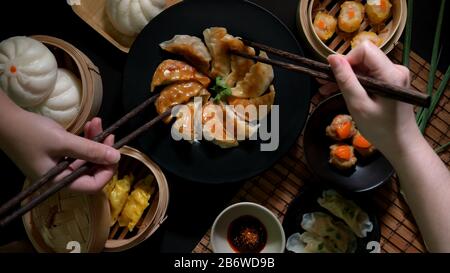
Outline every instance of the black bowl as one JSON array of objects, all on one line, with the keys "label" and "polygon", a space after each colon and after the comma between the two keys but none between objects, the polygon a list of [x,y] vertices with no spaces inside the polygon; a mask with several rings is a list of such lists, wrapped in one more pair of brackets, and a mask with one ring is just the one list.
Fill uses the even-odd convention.
[{"label": "black bowl", "polygon": [[387,181],[394,174],[394,169],[385,157],[379,152],[366,159],[359,157],[355,168],[348,171],[340,171],[329,164],[329,146],[334,145],[335,141],[326,136],[325,131],[326,127],[330,124],[335,116],[339,114],[349,114],[342,94],[336,94],[319,104],[308,120],[304,134],[304,143],[305,155],[308,165],[312,171],[320,180],[340,189],[353,192],[362,192],[374,189]]},{"label": "black bowl", "polygon": [[[213,144],[204,141],[192,145],[187,142],[173,140],[170,133],[170,125],[160,124],[138,140],[137,146],[152,158],[163,169],[188,180],[207,183],[219,183],[240,181],[259,174],[270,167],[289,150],[298,138],[306,120],[310,102],[310,77],[274,67],[276,96],[275,104],[279,105],[279,146],[275,151],[264,152],[260,150],[261,141],[245,141],[235,148],[224,150]],[[187,34],[202,37],[203,29],[214,26],[222,26],[227,28],[230,34],[270,45],[274,47],[302,55],[302,51],[293,35],[283,23],[267,10],[247,1],[229,0],[224,1],[199,0],[195,1],[184,1],[169,8],[152,20],[138,36],[130,51],[124,72],[123,101],[126,110],[130,110],[152,95],[149,89],[152,76],[156,68],[164,59],[177,57],[164,53],[159,47],[159,43],[170,39],[176,34]],[[132,126],[137,127],[156,115],[156,111],[151,106],[144,114],[132,121]],[[277,59],[274,55],[269,57]]]},{"label": "black bowl", "polygon": [[[293,234],[298,232],[303,233],[304,231],[301,227],[302,218],[305,213],[318,212],[324,212],[331,216],[336,220],[343,222],[342,220],[336,217],[318,204],[317,199],[322,196],[323,188],[311,186],[306,186],[301,189],[299,194],[290,204],[283,220],[283,227],[286,236],[286,240]],[[373,225],[372,231],[368,233],[365,238],[357,238],[357,244],[356,253],[369,253],[375,250],[376,244],[380,242],[381,235],[380,228],[375,212],[374,212],[368,198],[361,198],[361,195],[356,196],[346,194],[348,195],[342,195],[347,199],[352,200],[369,215],[369,218]]]}]

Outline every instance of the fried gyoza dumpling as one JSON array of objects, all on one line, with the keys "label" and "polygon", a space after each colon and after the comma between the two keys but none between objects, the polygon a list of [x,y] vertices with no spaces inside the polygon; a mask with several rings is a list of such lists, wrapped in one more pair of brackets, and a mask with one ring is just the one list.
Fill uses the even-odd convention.
[{"label": "fried gyoza dumpling", "polygon": [[338,23],[339,29],[347,33],[351,33],[359,29],[364,18],[364,6],[360,2],[352,1],[345,1],[341,6],[340,12],[338,18]]},{"label": "fried gyoza dumpling", "polygon": [[227,44],[221,40],[227,35],[227,29],[220,27],[210,27],[212,28],[205,29],[203,33],[205,42],[208,48],[212,58],[212,68],[210,74],[212,78],[220,77],[225,78],[230,72],[231,67],[229,49]]},{"label": "fried gyoza dumpling", "polygon": [[358,237],[363,238],[367,236],[367,233],[371,232],[373,228],[373,225],[369,218],[368,214],[361,209],[357,204],[350,200],[345,199],[344,197],[334,190],[327,190],[322,193],[322,197],[317,200],[320,206],[321,206],[329,211],[334,215],[338,217],[344,221]]},{"label": "fried gyoza dumpling", "polygon": [[367,40],[371,42],[377,46],[380,47],[383,41],[382,40],[376,33],[369,31],[363,31],[355,35],[351,41],[351,45],[352,49],[357,47],[359,45],[364,41]]},{"label": "fried gyoza dumpling", "polygon": [[149,174],[145,179],[138,182],[134,188],[132,192],[128,197],[127,201],[118,220],[121,227],[127,227],[130,232],[132,231],[142,216],[144,210],[148,207],[150,198],[154,192],[155,188],[152,184],[154,180],[154,176]]},{"label": "fried gyoza dumpling", "polygon": [[202,107],[202,100],[194,100],[184,105],[180,106],[176,114],[176,120],[172,126],[171,131],[172,136],[177,140],[185,140],[191,142],[191,143],[201,138],[202,130],[201,123],[198,129],[193,126],[198,125],[193,122],[197,116],[201,121]]},{"label": "fried gyoza dumpling", "polygon": [[370,22],[373,24],[378,24],[382,23],[389,18],[389,17],[391,13],[391,9],[392,5],[389,0],[367,0],[365,7],[366,12]]},{"label": "fried gyoza dumpling", "polygon": [[330,156],[329,163],[338,169],[343,170],[347,170],[352,168],[356,165],[357,159],[354,154],[354,149],[352,146],[344,144],[337,144],[330,146]]},{"label": "fried gyoza dumpling", "polygon": [[314,28],[315,32],[319,38],[323,41],[327,41],[328,39],[332,37],[335,32],[337,23],[337,20],[331,15],[325,12],[318,12],[315,17],[314,22]]},{"label": "fried gyoza dumpling", "polygon": [[356,238],[350,229],[342,222],[334,221],[332,217],[326,213],[320,212],[304,213],[301,224],[301,227],[307,231],[328,239],[334,244],[331,245],[335,246],[337,251],[341,253],[353,253],[356,249]]},{"label": "fried gyoza dumpling", "polygon": [[[188,102],[192,98],[198,96],[204,96],[206,99],[209,98],[210,94],[204,87],[202,84],[192,81],[194,82],[181,82],[172,84],[165,87],[158,98],[155,102],[156,109],[158,114],[162,114],[169,108],[176,105]],[[169,117],[164,120],[167,123],[172,119]]]},{"label": "fried gyoza dumpling", "polygon": [[202,72],[207,73],[209,72],[210,66],[211,57],[209,52],[202,40],[197,37],[188,35],[175,35],[172,39],[164,42],[160,44],[161,48],[169,52],[183,56],[187,61]]},{"label": "fried gyoza dumpling", "polygon": [[[242,80],[249,71],[254,64],[253,60],[234,55],[231,55],[231,72],[225,80],[227,85],[231,87],[235,86],[237,82]],[[241,40],[231,35],[227,34],[223,39],[222,37],[222,42],[226,43],[229,50],[239,51],[253,56],[255,55],[255,50],[251,47],[246,46]]]},{"label": "fried gyoza dumpling", "polygon": [[[258,97],[264,93],[269,87],[274,78],[274,74],[272,66],[270,65],[258,62],[251,67],[249,72],[245,75],[244,79],[238,82],[235,87],[231,89],[233,96],[241,98],[251,98]],[[261,50],[259,57],[268,58],[267,54]]]},{"label": "fried gyoza dumpling", "polygon": [[133,175],[126,175],[123,179],[117,180],[109,196],[109,200],[111,212],[111,226],[115,224],[127,200],[131,185],[134,179]]},{"label": "fried gyoza dumpling", "polygon": [[151,91],[153,92],[156,87],[163,85],[168,85],[172,83],[184,81],[196,81],[200,83],[206,87],[210,84],[210,79],[206,76],[196,70],[195,68],[184,62],[175,60],[168,59],[162,62],[157,68],[153,76],[151,84]]},{"label": "fried gyoza dumpling", "polygon": [[225,127],[224,121],[226,116],[225,110],[223,106],[212,102],[209,102],[203,106],[202,117],[203,131],[203,135],[206,140],[211,141],[222,148],[229,148],[238,146],[239,144],[235,137],[233,133],[228,131]]},{"label": "fried gyoza dumpling", "polygon": [[[238,98],[232,96],[228,97],[228,103],[236,107],[236,110],[239,117],[243,118],[247,121],[251,121],[260,120],[265,117],[260,112],[260,106],[268,106],[265,114],[270,113],[271,107],[274,103],[275,95],[275,90],[273,84],[269,88],[270,92],[266,94],[259,97],[246,99],[247,98]],[[253,110],[247,106],[251,106],[255,110],[255,113],[249,112]],[[242,108],[237,107],[238,106],[242,106]]]}]

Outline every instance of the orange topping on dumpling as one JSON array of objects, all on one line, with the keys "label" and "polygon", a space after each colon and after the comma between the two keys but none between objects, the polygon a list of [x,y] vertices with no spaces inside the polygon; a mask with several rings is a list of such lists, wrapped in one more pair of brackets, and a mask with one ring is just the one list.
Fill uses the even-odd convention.
[{"label": "orange topping on dumpling", "polygon": [[349,137],[351,133],[352,123],[349,121],[347,121],[342,123],[336,128],[336,132],[339,138],[341,139],[345,139]]},{"label": "orange topping on dumpling", "polygon": [[340,145],[342,146],[339,146],[333,151],[335,156],[339,158],[339,159],[346,160],[350,160],[352,156],[351,150],[349,146],[345,145]]},{"label": "orange topping on dumpling", "polygon": [[355,18],[355,12],[353,8],[350,8],[348,11],[348,16],[351,20],[354,16]]},{"label": "orange topping on dumpling", "polygon": [[380,0],[380,8],[384,11],[386,11],[387,7],[387,5],[386,0]]},{"label": "orange topping on dumpling", "polygon": [[318,22],[318,26],[319,28],[324,30],[325,28],[326,30],[326,26],[323,20],[319,20]]},{"label": "orange topping on dumpling", "polygon": [[353,146],[360,148],[366,149],[371,147],[372,145],[371,143],[360,134],[358,134],[354,136],[353,141]]}]

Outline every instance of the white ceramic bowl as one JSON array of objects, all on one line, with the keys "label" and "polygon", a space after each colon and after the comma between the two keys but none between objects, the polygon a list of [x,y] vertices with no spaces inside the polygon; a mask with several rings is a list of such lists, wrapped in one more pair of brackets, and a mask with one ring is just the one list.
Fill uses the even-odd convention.
[{"label": "white ceramic bowl", "polygon": [[214,222],[211,233],[211,238],[212,250],[216,253],[235,253],[228,241],[227,238],[228,229],[232,221],[244,215],[249,215],[256,218],[265,226],[267,233],[267,241],[265,246],[261,251],[261,253],[283,253],[285,248],[285,233],[277,217],[268,209],[258,204],[249,202],[243,202],[241,203],[237,203],[230,206],[223,210],[218,216]]}]

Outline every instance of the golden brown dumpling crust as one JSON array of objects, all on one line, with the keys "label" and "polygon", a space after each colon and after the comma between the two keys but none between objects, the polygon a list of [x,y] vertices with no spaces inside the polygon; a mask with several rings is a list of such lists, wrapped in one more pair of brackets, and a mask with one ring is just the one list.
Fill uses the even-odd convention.
[{"label": "golden brown dumpling crust", "polygon": [[259,106],[265,105],[268,106],[268,112],[270,111],[271,107],[274,103],[275,97],[275,90],[273,85],[271,85],[269,89],[269,93],[259,97],[247,99],[234,97],[232,96],[228,98],[228,102],[230,105],[237,106],[241,106],[245,109],[246,107],[250,105],[254,106],[257,110],[256,115],[257,113],[257,117],[252,118],[248,112],[244,112],[244,119],[247,121],[252,121],[256,119],[256,118],[261,119],[259,111]]},{"label": "golden brown dumpling crust", "polygon": [[162,62],[157,68],[153,76],[151,84],[151,91],[153,92],[156,87],[163,85],[168,85],[177,82],[196,81],[200,83],[206,87],[210,84],[210,79],[206,76],[196,70],[195,68],[184,62],[175,60],[168,59]]},{"label": "golden brown dumpling crust", "polygon": [[210,27],[212,28],[205,29],[203,33],[205,42],[208,48],[212,58],[212,68],[210,74],[212,78],[220,77],[225,78],[230,73],[231,67],[229,49],[227,44],[221,40],[227,35],[227,29],[220,27]]}]

